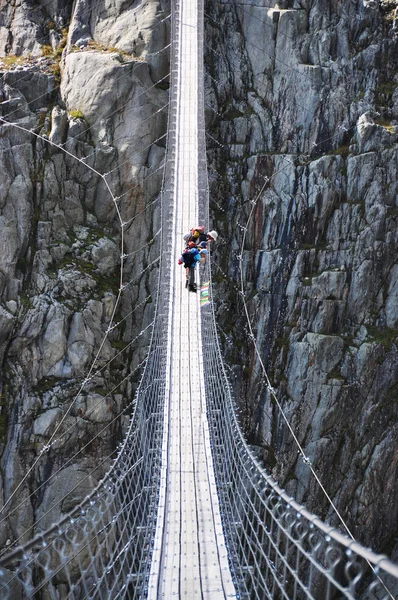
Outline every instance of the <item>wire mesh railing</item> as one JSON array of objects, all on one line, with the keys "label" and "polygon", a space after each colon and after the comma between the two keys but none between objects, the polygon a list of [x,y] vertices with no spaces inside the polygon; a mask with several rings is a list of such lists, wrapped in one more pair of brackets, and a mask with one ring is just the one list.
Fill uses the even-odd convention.
[{"label": "wire mesh railing", "polygon": [[161,426],[157,404],[162,395],[163,385],[162,368],[162,346],[160,343],[152,355],[148,356],[147,367],[140,385],[140,400],[136,405],[127,437],[121,447],[109,473],[99,486],[65,518],[31,542],[16,550],[1,560],[0,581],[1,598],[33,597],[41,591],[46,591],[47,597],[92,598],[115,598],[129,590],[129,597],[140,597],[136,590],[145,584],[145,572],[150,563],[152,535],[156,519],[157,487],[159,460],[156,452],[161,434]]},{"label": "wire mesh railing", "polygon": [[[159,287],[155,323],[152,333],[151,350],[147,358],[134,403],[129,407],[133,412],[128,432],[107,475],[93,492],[65,518],[27,544],[2,557],[0,561],[0,594],[1,598],[32,597],[44,590],[49,598],[93,598],[142,597],[149,571],[157,513],[163,420],[162,406],[164,401],[166,340],[167,336],[167,314],[158,309],[163,306],[162,297],[168,274],[161,261],[159,275],[162,281]],[[167,221],[168,215],[167,209],[162,216],[162,221]]]},{"label": "wire mesh railing", "polygon": [[[158,285],[150,348],[134,400],[122,413],[132,413],[127,434],[119,448],[109,471],[92,493],[63,518],[25,544],[4,554],[0,560],[0,595],[1,599],[38,597],[75,599],[96,598],[105,600],[128,597],[133,599],[145,597],[151,559],[158,504],[163,426],[163,407],[165,391],[168,318],[167,304],[170,275],[170,260],[164,258],[172,210],[170,200],[174,183],[174,176],[170,160],[165,165],[161,199],[160,234],[157,238],[160,256],[158,272]],[[172,94],[169,109],[166,153],[172,156],[175,140],[172,112],[175,100]],[[171,80],[175,75],[172,67],[175,49],[171,48]],[[175,25],[172,18],[172,40]]]},{"label": "wire mesh railing", "polygon": [[398,591],[398,567],[382,555],[377,555],[319,519],[286,494],[262,467],[245,442],[237,420],[233,398],[217,338],[216,324],[212,304],[202,307],[202,337],[208,417],[214,465],[224,530],[228,546],[230,565],[239,597],[254,599],[293,599],[330,600],[340,598],[390,599],[395,598]]}]

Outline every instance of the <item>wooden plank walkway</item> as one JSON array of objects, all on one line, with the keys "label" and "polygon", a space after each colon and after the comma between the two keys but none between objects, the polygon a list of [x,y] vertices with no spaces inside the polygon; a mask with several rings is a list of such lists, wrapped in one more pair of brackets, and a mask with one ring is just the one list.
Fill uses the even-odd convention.
[{"label": "wooden plank walkway", "polygon": [[152,600],[160,598],[181,598],[214,600],[237,597],[231,577],[221,523],[210,447],[205,398],[201,340],[200,295],[185,290],[185,268],[176,264],[183,247],[183,234],[198,222],[198,9],[196,0],[183,0],[180,7],[179,48],[177,119],[177,150],[175,158],[176,193],[174,208],[174,229],[170,233],[170,260],[174,262],[169,307],[171,316],[169,326],[170,356],[166,398],[161,492],[156,536],[149,583],[148,598]]}]

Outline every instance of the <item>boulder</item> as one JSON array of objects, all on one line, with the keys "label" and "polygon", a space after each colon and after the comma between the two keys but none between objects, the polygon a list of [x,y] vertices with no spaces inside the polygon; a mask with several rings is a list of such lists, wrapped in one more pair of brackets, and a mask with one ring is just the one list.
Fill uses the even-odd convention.
[{"label": "boulder", "polygon": [[116,272],[117,266],[120,260],[120,252],[117,246],[113,241],[106,238],[102,238],[93,245],[91,252],[92,260],[101,274],[101,275],[108,276]]},{"label": "boulder", "polygon": [[62,418],[62,410],[58,408],[47,410],[36,419],[35,420],[33,426],[33,434],[36,435],[46,437],[50,437],[60,422]]}]

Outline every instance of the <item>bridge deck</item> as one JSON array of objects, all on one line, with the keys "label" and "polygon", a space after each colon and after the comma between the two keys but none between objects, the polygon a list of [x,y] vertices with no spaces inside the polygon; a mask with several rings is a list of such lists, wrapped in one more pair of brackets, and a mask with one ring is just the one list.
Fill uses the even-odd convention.
[{"label": "bridge deck", "polygon": [[162,480],[156,537],[149,584],[149,598],[201,598],[214,600],[236,596],[228,565],[227,553],[222,530],[212,462],[207,423],[201,343],[200,295],[185,290],[185,269],[176,265],[177,258],[183,247],[183,235],[198,221],[198,9],[196,0],[183,0],[179,17],[179,51],[177,117],[177,149],[175,160],[176,191],[174,201],[174,227],[170,234],[170,260],[174,262],[170,295],[170,320],[169,329],[170,349],[163,446]]}]

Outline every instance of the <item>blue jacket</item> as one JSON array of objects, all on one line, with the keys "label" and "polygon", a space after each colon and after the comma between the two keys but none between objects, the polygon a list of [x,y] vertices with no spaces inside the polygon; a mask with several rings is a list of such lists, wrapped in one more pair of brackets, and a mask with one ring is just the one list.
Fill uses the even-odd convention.
[{"label": "blue jacket", "polygon": [[185,267],[195,267],[201,258],[199,250],[195,248],[193,248],[183,252],[183,253],[180,257],[179,262],[184,264]]}]

